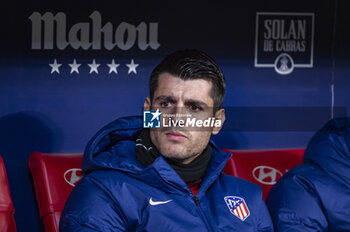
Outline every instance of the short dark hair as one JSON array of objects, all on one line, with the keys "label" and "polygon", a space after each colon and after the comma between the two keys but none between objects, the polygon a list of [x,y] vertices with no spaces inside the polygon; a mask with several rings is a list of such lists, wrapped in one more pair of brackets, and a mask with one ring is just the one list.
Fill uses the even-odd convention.
[{"label": "short dark hair", "polygon": [[183,80],[205,79],[212,83],[212,87],[210,95],[214,102],[214,112],[221,108],[223,101],[225,93],[225,78],[222,71],[214,59],[203,52],[198,50],[180,50],[166,56],[155,68],[152,72],[149,81],[149,86],[151,101],[153,100],[154,94],[158,86],[158,79],[160,74],[166,72]]}]

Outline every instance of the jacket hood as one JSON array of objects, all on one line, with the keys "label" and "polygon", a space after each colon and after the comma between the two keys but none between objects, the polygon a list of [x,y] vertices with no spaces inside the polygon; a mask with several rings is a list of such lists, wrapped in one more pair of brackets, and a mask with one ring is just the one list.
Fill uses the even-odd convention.
[{"label": "jacket hood", "polygon": [[333,178],[339,181],[348,186],[350,186],[350,118],[346,117],[347,118],[339,118],[331,120],[312,137],[309,143],[305,152],[304,158],[304,162],[311,162],[315,163],[320,167],[328,174]]},{"label": "jacket hood", "polygon": [[[141,168],[141,164],[136,160],[132,154],[136,155],[134,147],[129,145],[135,144],[135,139],[142,126],[142,116],[132,116],[130,117],[126,117],[120,118],[108,124],[98,131],[92,139],[90,140],[85,149],[82,165],[84,171],[87,172],[98,169],[123,169],[125,168],[133,170],[137,170]],[[129,164],[127,166],[123,166],[124,162]],[[118,156],[114,154],[118,152]]]}]

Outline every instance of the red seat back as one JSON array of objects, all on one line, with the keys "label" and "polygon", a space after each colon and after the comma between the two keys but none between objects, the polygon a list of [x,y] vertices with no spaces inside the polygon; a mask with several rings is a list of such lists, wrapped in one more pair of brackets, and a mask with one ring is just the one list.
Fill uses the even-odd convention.
[{"label": "red seat back", "polygon": [[10,190],[7,177],[5,166],[2,158],[0,155],[0,225],[1,231],[8,232],[15,232],[16,230],[16,226],[13,213],[15,212],[10,193]]},{"label": "red seat back", "polygon": [[29,161],[29,166],[33,179],[40,212],[40,216],[43,220],[46,232],[58,232],[59,220],[66,201],[71,191],[77,182],[82,178],[83,174],[81,168],[82,154],[47,154],[36,152],[31,154]]},{"label": "red seat back", "polygon": [[232,153],[232,156],[226,165],[223,171],[227,174],[242,178],[259,185],[263,191],[263,198],[265,200],[270,190],[282,175],[295,166],[303,163],[303,156],[305,149],[288,149],[266,150],[233,150],[223,149],[226,151]]}]

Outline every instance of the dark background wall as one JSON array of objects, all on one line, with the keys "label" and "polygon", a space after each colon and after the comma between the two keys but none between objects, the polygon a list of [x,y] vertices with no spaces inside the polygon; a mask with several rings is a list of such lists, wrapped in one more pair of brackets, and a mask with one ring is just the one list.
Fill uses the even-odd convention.
[{"label": "dark background wall", "polygon": [[[227,109],[227,121],[223,131],[212,139],[223,148],[240,149],[256,149],[305,147],[312,134],[333,116],[349,116],[350,98],[349,15],[346,1],[317,0],[307,1],[302,0],[288,1],[273,0],[269,1],[250,0],[241,2],[223,1],[219,2],[207,1],[115,1],[106,3],[93,1],[56,2],[42,1],[18,1],[12,0],[4,5],[1,15],[0,56],[0,153],[4,158],[16,212],[15,216],[19,231],[35,231],[42,230],[36,207],[36,202],[28,167],[28,159],[32,151],[63,153],[68,152],[82,152],[89,138],[105,124],[121,116],[141,114],[144,99],[148,96],[148,78],[155,65],[167,54],[178,49],[194,48],[203,50],[216,59],[226,76],[227,87],[224,105]],[[126,49],[115,46],[112,50],[105,49],[103,41],[100,49],[74,49],[70,44],[64,49],[58,48],[54,39],[52,49],[32,49],[33,22],[29,18],[35,11],[42,15],[50,11],[54,16],[61,11],[66,17],[66,40],[70,29],[80,23],[86,23],[88,43],[92,40],[92,20],[89,16],[95,11],[100,13],[102,26],[110,22],[113,29],[113,38],[118,26],[125,22],[136,27],[143,21],[150,30],[150,23],[157,23],[158,29],[154,39],[160,46],[141,50],[137,42],[140,35],[136,33],[136,42]],[[279,40],[305,41],[305,51],[279,51],[269,52],[261,50],[266,30],[263,17],[257,20],[257,12],[274,12],[266,17],[280,25],[284,22],[284,30],[290,29],[290,22],[306,22],[305,39],[291,37]],[[288,53],[296,65],[290,74],[282,75],[275,71],[274,62],[281,53]],[[118,73],[109,74],[109,66],[113,58],[120,65],[117,69]],[[269,63],[271,67],[255,67],[256,37],[258,46],[257,58],[259,63]],[[89,74],[93,58],[99,64],[98,73]],[[80,64],[79,73],[70,73],[74,58]],[[56,60],[61,65],[58,72],[51,73],[51,65]],[[128,73],[131,59],[137,64],[136,73]],[[132,29],[118,42],[122,44],[132,37]],[[44,40],[45,25],[42,20],[40,39]],[[309,64],[312,60],[312,67],[297,67],[303,64]],[[274,43],[278,40],[276,31]],[[290,69],[291,60],[287,62]],[[53,33],[55,39],[58,32]]]}]

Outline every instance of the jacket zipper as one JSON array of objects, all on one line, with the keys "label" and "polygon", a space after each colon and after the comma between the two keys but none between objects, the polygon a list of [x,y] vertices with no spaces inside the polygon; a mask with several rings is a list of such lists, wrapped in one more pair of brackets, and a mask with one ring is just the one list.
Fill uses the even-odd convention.
[{"label": "jacket zipper", "polygon": [[206,227],[207,227],[208,231],[214,231],[210,225],[210,223],[208,221],[207,217],[204,213],[202,209],[198,198],[196,197],[198,196],[195,196],[192,198],[195,203],[198,213],[199,211],[200,216],[204,222]]},{"label": "jacket zipper", "polygon": [[[193,194],[191,190],[189,190],[189,191],[192,196],[188,196],[195,202],[196,208],[196,209],[199,213],[199,214],[203,221],[205,225],[209,232],[215,232],[210,225],[210,223],[208,221],[207,217],[204,213],[200,205],[199,199]],[[183,191],[183,189],[178,187],[178,186],[171,183],[163,178],[162,178],[168,185],[173,186],[173,187],[182,191]]]}]

